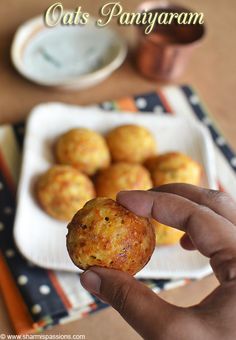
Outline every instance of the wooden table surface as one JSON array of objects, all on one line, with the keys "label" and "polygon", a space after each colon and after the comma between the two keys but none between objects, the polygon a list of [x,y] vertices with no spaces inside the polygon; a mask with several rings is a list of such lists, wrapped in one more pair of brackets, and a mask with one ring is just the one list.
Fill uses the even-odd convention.
[{"label": "wooden table surface", "polygon": [[[32,84],[20,76],[11,65],[10,56],[10,48],[13,35],[19,25],[29,18],[44,12],[54,1],[44,0],[37,1],[23,0],[19,1],[13,0],[1,0],[0,7],[0,124],[24,119],[34,105],[46,101],[62,101],[76,104],[85,105],[121,97],[128,94],[136,94],[154,90],[163,85],[143,78],[138,74],[132,64],[132,57],[129,57],[122,67],[118,70],[107,80],[93,88],[79,92],[66,92],[51,90]],[[178,0],[179,4],[190,6],[194,9],[204,13],[207,26],[207,34],[202,44],[195,52],[185,73],[176,83],[192,84],[197,90],[223,133],[236,150],[236,143],[235,127],[236,120],[235,110],[236,98],[234,91],[236,87],[235,62],[236,56],[236,49],[233,43],[235,39],[236,31],[235,20],[236,4],[235,0],[222,1],[218,0],[213,1],[197,0]],[[85,334],[86,339],[113,339],[136,339],[140,338],[121,318],[113,309],[109,308],[83,319],[61,326],[57,326],[45,332],[45,334]],[[191,305],[198,302],[208,294],[217,284],[216,279],[212,275],[200,281],[191,283],[184,287],[161,293],[163,298],[173,303],[183,306]],[[92,15],[97,15],[99,8],[107,1],[82,0],[78,1],[67,0],[62,2],[66,8],[74,8],[80,5],[84,11],[88,11]],[[13,331],[4,306],[0,298],[0,333],[12,333]],[[132,27],[120,27],[114,21],[113,26],[128,40],[132,50],[135,43],[135,33]],[[135,10],[140,1],[136,0],[124,0],[120,2],[127,11]]]}]

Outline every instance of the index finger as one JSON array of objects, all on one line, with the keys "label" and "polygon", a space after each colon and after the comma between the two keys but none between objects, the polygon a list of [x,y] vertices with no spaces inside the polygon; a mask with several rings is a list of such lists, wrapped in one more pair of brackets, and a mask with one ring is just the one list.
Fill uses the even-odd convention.
[{"label": "index finger", "polygon": [[[152,217],[162,223],[179,229],[185,231],[189,236],[195,247],[204,255],[212,259],[211,263],[215,271],[218,271],[219,264],[229,260],[236,256],[236,251],[235,247],[236,241],[236,230],[234,225],[226,219],[208,208],[197,204],[196,203],[175,194],[149,191],[128,191],[119,193],[117,197],[118,202],[130,210],[139,215],[147,217]],[[231,272],[226,271],[221,280],[225,280],[225,276],[232,276]],[[220,268],[220,278],[222,273]]]},{"label": "index finger", "polygon": [[189,184],[181,183],[172,183],[170,184],[163,185],[156,188],[150,190],[156,191],[172,193],[186,198],[194,202],[208,207],[220,215],[228,219],[232,223],[236,224],[236,206],[235,202],[229,194],[216,190],[211,190],[197,186]]}]

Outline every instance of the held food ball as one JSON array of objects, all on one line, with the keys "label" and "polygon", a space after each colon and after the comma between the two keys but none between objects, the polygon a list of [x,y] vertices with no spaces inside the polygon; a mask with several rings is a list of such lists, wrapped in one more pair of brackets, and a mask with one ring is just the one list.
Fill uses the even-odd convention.
[{"label": "held food ball", "polygon": [[175,183],[175,182],[192,184],[197,185],[199,184],[201,175],[201,169],[200,165],[189,157],[181,153],[177,152],[171,152],[158,156],[152,157],[145,162],[145,165],[150,172],[154,185],[157,186],[170,183]]},{"label": "held food ball", "polygon": [[168,245],[172,245],[178,243],[181,238],[184,234],[184,232],[179,230],[165,225],[160,223],[155,220],[152,220],[152,223],[155,229],[156,237],[156,245],[161,246]]},{"label": "held food ball", "polygon": [[124,125],[116,128],[110,131],[106,137],[108,146],[110,150],[113,161],[117,162],[121,161],[133,163],[141,163],[151,156],[155,154],[156,150],[156,143],[154,138],[150,132],[144,127],[136,125]]},{"label": "held food ball", "polygon": [[138,164],[120,163],[116,163],[101,171],[97,176],[95,181],[95,185],[96,191],[98,196],[108,197],[114,199],[115,199],[118,192],[122,190],[146,190],[152,188],[152,183],[149,172],[142,166]]},{"label": "held food ball", "polygon": [[99,266],[116,269],[127,272],[133,275],[143,268],[150,258],[154,250],[155,244],[155,235],[153,226],[148,219],[137,216],[111,199],[107,198],[95,198],[85,204],[83,208],[77,212],[68,226],[67,243],[67,248],[71,258],[75,265],[84,270],[92,266]]},{"label": "held food ball", "polygon": [[95,193],[93,185],[89,178],[75,169],[68,166],[58,165],[54,166],[41,176],[38,181],[36,187],[36,194],[41,207],[51,216],[59,220],[69,221],[73,216],[77,210],[81,208],[87,201],[95,197]]},{"label": "held food ball", "polygon": [[97,170],[104,168],[108,166],[110,162],[110,156],[108,148],[104,138],[97,133],[91,130],[83,128],[77,128],[68,131],[59,138],[56,144],[56,157],[59,163],[64,164],[70,165],[83,172],[89,175],[93,175]]}]

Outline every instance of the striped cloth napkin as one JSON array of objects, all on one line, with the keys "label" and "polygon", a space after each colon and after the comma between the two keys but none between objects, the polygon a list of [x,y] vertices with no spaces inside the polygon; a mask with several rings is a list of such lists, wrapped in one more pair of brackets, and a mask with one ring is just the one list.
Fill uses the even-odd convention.
[{"label": "striped cloth napkin", "polygon": [[[34,265],[22,257],[15,246],[12,235],[16,203],[15,196],[20,165],[20,159],[24,136],[24,123],[0,127],[0,287],[11,319],[16,333],[35,333],[53,325],[84,317],[107,306],[83,289],[80,283],[79,275],[75,273],[62,272],[42,269]],[[199,121],[207,127],[213,139],[215,146],[218,175],[219,187],[229,193],[236,199],[236,157],[232,150],[214,124],[195,91],[188,86],[170,86],[158,91],[133,97],[129,97],[101,104],[100,107],[108,111],[113,110],[139,112],[152,112],[159,115],[168,114],[174,114],[180,116],[187,116]],[[174,280],[168,280],[164,278],[160,280],[141,280],[154,291],[158,292],[163,289],[170,289],[188,283],[188,279]]]}]

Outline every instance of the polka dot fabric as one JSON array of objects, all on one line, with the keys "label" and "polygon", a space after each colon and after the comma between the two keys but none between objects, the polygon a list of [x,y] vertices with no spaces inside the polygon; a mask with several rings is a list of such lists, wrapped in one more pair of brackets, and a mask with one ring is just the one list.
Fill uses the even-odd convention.
[{"label": "polka dot fabric", "polygon": [[[5,142],[0,147],[0,254],[3,260],[0,259],[0,282],[3,282],[1,275],[5,275],[1,268],[10,272],[10,276],[22,297],[30,315],[29,327],[28,331],[32,331],[32,327],[37,332],[59,322],[65,318],[81,317],[107,306],[83,289],[80,283],[78,275],[74,273],[60,272],[39,268],[22,257],[14,244],[12,235],[16,203],[15,198],[16,183],[12,185],[13,181],[9,165],[3,156],[2,148],[8,148]],[[221,187],[232,192],[236,196],[236,156],[225,139],[219,132],[205,110],[197,93],[188,86],[177,87],[173,86],[165,88],[161,91],[144,94],[139,96],[123,98],[119,100],[104,103],[99,106],[108,111],[116,110],[150,112],[160,115],[171,114],[190,116],[199,121],[208,129],[215,143],[218,163],[216,167],[224,169],[225,175],[219,173],[220,177]],[[155,292],[165,289],[173,288],[185,283],[189,280],[141,280]],[[12,129],[15,142],[19,150],[23,147],[25,124],[19,123],[7,128]],[[12,301],[6,293],[7,289],[2,286],[2,290],[6,301]],[[18,304],[20,309],[20,303],[16,297],[13,304]],[[228,177],[229,183],[224,177]],[[23,329],[18,329],[19,333]]]}]

